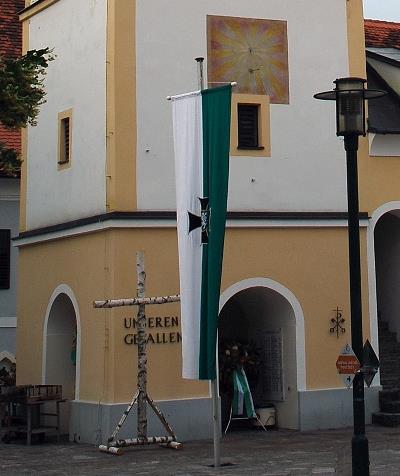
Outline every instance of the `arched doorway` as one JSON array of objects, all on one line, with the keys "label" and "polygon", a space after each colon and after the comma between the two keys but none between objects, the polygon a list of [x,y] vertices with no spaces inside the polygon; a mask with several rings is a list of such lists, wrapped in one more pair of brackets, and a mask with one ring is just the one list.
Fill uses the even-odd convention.
[{"label": "arched doorway", "polygon": [[386,389],[397,388],[400,383],[400,369],[396,361],[400,352],[400,225],[400,209],[395,209],[382,214],[377,221],[374,230],[375,271],[376,275],[376,305],[378,320],[381,385]]},{"label": "arched doorway", "polygon": [[[71,289],[64,285],[60,285],[53,293],[49,302],[46,314],[43,339],[43,355],[42,384],[62,384],[63,398],[69,401],[78,398],[79,390],[80,323],[77,302]],[[61,424],[63,432],[69,433],[69,404],[63,404],[62,411],[62,420]]]},{"label": "arched doorway", "polygon": [[[219,355],[222,362],[225,349],[235,343],[249,347],[250,351],[257,354],[257,364],[258,370],[255,375],[249,375],[249,382],[252,392],[255,406],[261,408],[271,404],[275,406],[277,413],[277,423],[279,427],[299,429],[298,398],[298,389],[305,387],[304,348],[299,349],[298,342],[303,340],[304,324],[300,306],[292,293],[278,283],[264,279],[254,279],[239,283],[231,289],[231,296],[224,301],[220,311],[219,332]],[[298,309],[295,310],[291,302],[280,292],[283,289],[296,303]],[[224,388],[220,389],[222,403],[224,404]],[[301,316],[296,316],[296,310]],[[298,327],[300,336],[297,332]]]}]

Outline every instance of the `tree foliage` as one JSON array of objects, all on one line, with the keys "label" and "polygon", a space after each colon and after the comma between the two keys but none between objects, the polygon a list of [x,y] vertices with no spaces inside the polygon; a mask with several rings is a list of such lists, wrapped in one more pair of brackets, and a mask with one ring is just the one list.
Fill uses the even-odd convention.
[{"label": "tree foliage", "polygon": [[[0,122],[6,127],[12,129],[18,129],[29,125],[36,125],[36,119],[38,115],[40,106],[45,102],[45,92],[43,82],[46,69],[54,57],[48,47],[40,50],[30,50],[22,57],[15,59],[0,59]],[[4,146],[6,145],[0,143],[0,163],[6,169],[15,169],[16,165],[19,161],[17,152]]]}]

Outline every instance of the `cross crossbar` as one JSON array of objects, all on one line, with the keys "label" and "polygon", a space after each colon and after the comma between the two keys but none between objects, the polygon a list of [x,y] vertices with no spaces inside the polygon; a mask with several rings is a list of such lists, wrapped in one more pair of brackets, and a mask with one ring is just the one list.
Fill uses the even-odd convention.
[{"label": "cross crossbar", "polygon": [[171,303],[180,301],[180,295],[179,294],[175,295],[169,296],[134,298],[113,299],[101,301],[94,301],[92,305],[96,308],[110,308],[127,306],[142,305],[160,304]]}]

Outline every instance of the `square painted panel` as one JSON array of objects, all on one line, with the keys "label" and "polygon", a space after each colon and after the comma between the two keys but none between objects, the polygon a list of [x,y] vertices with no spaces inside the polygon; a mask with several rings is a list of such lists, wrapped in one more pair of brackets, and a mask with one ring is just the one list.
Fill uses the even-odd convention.
[{"label": "square painted panel", "polygon": [[287,21],[219,16],[207,16],[208,54],[208,81],[210,88],[226,83],[236,81],[238,85],[235,92],[246,94],[262,94],[269,95],[271,103],[289,104],[288,44],[287,39]]}]

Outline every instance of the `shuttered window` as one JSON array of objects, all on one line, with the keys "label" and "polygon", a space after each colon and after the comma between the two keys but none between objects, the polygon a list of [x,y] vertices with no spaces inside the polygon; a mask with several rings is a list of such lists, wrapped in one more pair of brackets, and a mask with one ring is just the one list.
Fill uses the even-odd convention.
[{"label": "shuttered window", "polygon": [[0,229],[0,289],[10,289],[10,253],[11,235],[10,230]]},{"label": "shuttered window", "polygon": [[60,129],[60,158],[59,163],[62,164],[69,162],[70,156],[70,118],[66,117],[61,120]]},{"label": "shuttered window", "polygon": [[69,109],[58,114],[58,169],[62,170],[70,167],[71,163],[72,145],[72,109]]},{"label": "shuttered window", "polygon": [[238,104],[238,149],[261,149],[259,142],[259,104]]}]

